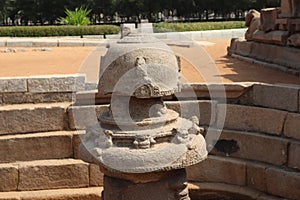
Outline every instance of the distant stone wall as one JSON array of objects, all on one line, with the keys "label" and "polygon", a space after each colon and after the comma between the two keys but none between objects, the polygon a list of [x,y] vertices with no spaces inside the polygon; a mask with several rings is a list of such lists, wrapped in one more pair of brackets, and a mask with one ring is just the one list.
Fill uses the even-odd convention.
[{"label": "distant stone wall", "polygon": [[251,41],[247,41],[243,39],[232,39],[231,45],[228,49],[228,54],[235,58],[236,58],[252,63],[258,64],[292,74],[296,75],[300,75],[300,59],[299,55],[300,53],[300,49],[294,47],[280,46],[272,44],[267,44],[256,42]]}]

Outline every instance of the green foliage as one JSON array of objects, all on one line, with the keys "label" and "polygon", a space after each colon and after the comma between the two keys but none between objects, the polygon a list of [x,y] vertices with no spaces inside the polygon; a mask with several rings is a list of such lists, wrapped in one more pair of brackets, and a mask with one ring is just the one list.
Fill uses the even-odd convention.
[{"label": "green foliage", "polygon": [[[230,19],[234,12],[238,18],[242,18],[244,15],[244,11],[255,8],[255,9],[259,10],[266,7],[276,7],[280,6],[280,0],[163,0],[78,0],[0,0],[0,24],[8,25],[12,24],[6,19],[11,18],[13,25],[20,23],[23,25],[33,25],[56,24],[59,17],[64,16],[67,8],[69,14],[74,11],[76,16],[81,10],[89,13],[85,13],[85,16],[89,15],[93,23],[112,22],[121,18],[122,22],[130,21],[133,22],[146,18],[153,22],[169,19],[176,17],[182,20],[201,20],[224,19]],[[82,17],[84,14],[80,14],[80,20],[85,22],[73,23],[72,24],[87,24],[87,18]],[[65,23],[71,24],[71,20],[66,18]],[[92,8],[91,10],[81,9],[78,8]],[[116,13],[118,14],[118,18],[116,17]]]},{"label": "green foliage", "polygon": [[39,37],[60,36],[72,36],[91,35],[118,34],[119,32],[119,28],[118,26],[108,25],[101,25],[99,26],[84,26],[86,27],[80,26],[28,26],[6,27],[0,27],[0,37]]},{"label": "green foliage", "polygon": [[67,8],[65,12],[67,16],[63,18],[64,17],[59,18],[60,23],[64,24],[65,25],[85,26],[89,25],[91,23],[89,18],[88,17],[88,16],[91,12],[91,10],[87,10],[87,8],[83,8],[82,7],[78,8],[75,8],[75,11],[72,11],[68,9]]},{"label": "green foliage", "polygon": [[240,28],[245,28],[245,23],[241,21],[227,21],[225,22],[207,22],[187,23],[160,23],[154,24],[155,33],[156,32],[175,32],[194,31],[213,30],[231,29]]}]

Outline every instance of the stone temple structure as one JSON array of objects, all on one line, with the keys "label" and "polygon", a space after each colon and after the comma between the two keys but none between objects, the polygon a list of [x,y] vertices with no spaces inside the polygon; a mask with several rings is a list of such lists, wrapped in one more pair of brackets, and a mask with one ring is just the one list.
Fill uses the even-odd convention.
[{"label": "stone temple structure", "polygon": [[130,34],[117,42],[110,45],[107,53],[102,59],[99,86],[99,93],[104,94],[112,94],[109,110],[99,117],[99,123],[88,129],[81,145],[81,157],[88,162],[100,165],[101,171],[105,174],[103,200],[134,200],[138,199],[149,200],[189,200],[185,168],[203,161],[207,156],[206,144],[202,135],[203,129],[198,127],[199,121],[197,117],[193,117],[189,120],[181,118],[177,112],[168,109],[161,98],[172,95],[181,90],[180,73],[180,60],[168,46],[149,36]]},{"label": "stone temple structure", "polygon": [[246,26],[249,27],[247,31],[244,39],[233,39],[229,50],[229,54],[241,58],[251,58],[255,60],[265,62],[269,66],[298,75],[300,72],[300,56],[299,58],[300,50],[300,0],[281,0],[281,8],[272,8],[262,9],[260,13],[254,10],[251,10],[246,17]]}]

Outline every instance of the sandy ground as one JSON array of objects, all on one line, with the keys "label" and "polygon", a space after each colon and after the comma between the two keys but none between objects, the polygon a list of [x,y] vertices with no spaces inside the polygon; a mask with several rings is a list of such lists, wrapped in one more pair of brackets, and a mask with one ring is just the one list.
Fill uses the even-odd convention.
[{"label": "sandy ground", "polygon": [[[210,83],[221,82],[259,82],[277,84],[295,84],[300,85],[300,81],[299,77],[287,74],[258,65],[251,64],[246,62],[231,58],[227,56],[227,50],[230,40],[212,40],[208,46],[200,46],[188,48],[184,47],[173,46],[172,49],[182,57],[182,72],[184,79],[188,82],[206,82]],[[15,53],[0,53],[0,77],[26,76],[54,74],[64,74],[85,73],[89,82],[97,82],[100,63],[100,56],[105,54],[106,49],[102,47],[57,47],[47,51],[35,51],[39,48],[13,48],[18,51]],[[0,48],[1,51],[7,48]]]}]

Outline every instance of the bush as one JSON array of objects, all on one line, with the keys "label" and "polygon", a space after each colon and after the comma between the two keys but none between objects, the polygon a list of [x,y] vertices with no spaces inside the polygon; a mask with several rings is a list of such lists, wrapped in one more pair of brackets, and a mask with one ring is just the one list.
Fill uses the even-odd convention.
[{"label": "bush", "polygon": [[155,33],[156,32],[177,32],[194,31],[213,30],[233,29],[238,28],[245,28],[245,22],[243,21],[226,21],[224,22],[204,22],[184,23],[162,23],[154,24]]},{"label": "bush", "polygon": [[60,23],[64,24],[65,25],[71,25],[82,26],[86,26],[90,24],[91,23],[89,18],[88,17],[88,16],[92,10],[88,10],[81,7],[80,8],[76,8],[75,11],[72,11],[68,9],[67,8],[65,12],[67,16],[64,19],[63,17],[59,18]]},{"label": "bush", "polygon": [[92,35],[101,35],[118,34],[120,30],[118,26],[110,25],[101,25],[97,26],[28,26],[6,27],[0,27],[0,37],[40,37],[61,36],[71,36]]}]

